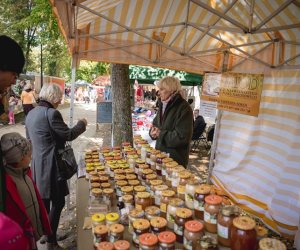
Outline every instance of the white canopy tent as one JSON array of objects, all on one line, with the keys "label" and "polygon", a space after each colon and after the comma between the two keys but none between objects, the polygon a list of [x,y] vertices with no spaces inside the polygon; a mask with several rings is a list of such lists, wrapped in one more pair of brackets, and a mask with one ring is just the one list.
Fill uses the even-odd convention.
[{"label": "white canopy tent", "polygon": [[233,0],[229,1],[213,0],[50,0],[73,59],[73,82],[75,78],[75,63],[82,59],[115,63],[150,65],[197,73],[227,71],[245,73],[263,73],[265,77],[259,116],[257,118],[224,112],[220,116],[220,128],[215,138],[216,162],[212,177],[213,181],[243,208],[260,218],[270,227],[288,237],[293,237],[298,226],[300,207],[300,160],[299,156],[300,140],[300,103],[299,99],[300,89],[300,2],[296,0]]}]

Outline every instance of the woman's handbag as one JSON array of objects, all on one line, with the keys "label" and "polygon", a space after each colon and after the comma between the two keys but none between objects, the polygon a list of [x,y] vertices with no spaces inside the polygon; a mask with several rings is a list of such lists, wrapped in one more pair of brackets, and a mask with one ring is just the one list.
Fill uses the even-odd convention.
[{"label": "woman's handbag", "polygon": [[[58,149],[56,152],[56,158],[58,169],[58,181],[71,179],[70,178],[77,172],[78,167],[74,153],[74,152],[70,144],[70,143],[67,142],[64,149]],[[48,115],[48,108],[45,112],[45,115],[47,120],[51,135],[55,144],[56,144],[55,138],[53,135],[51,127],[49,122]]]}]

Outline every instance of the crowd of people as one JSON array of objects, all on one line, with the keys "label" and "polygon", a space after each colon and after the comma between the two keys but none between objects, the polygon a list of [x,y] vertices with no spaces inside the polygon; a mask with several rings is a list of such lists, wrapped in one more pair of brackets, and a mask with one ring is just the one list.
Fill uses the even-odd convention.
[{"label": "crowd of people", "polygon": [[[60,87],[56,84],[44,85],[39,95],[40,100],[36,108],[30,101],[35,98],[31,84],[24,87],[21,97],[26,118],[26,138],[15,132],[7,133],[0,138],[0,177],[1,181],[0,198],[0,246],[8,250],[20,250],[37,249],[36,242],[43,237],[48,249],[62,249],[58,243],[57,230],[61,212],[65,203],[65,197],[69,192],[66,180],[57,179],[58,173],[57,158],[59,149],[64,148],[66,142],[74,140],[86,130],[87,123],[86,119],[82,119],[72,128],[68,127],[57,108],[61,101],[63,93]],[[0,96],[6,96],[9,88],[16,83],[18,76],[22,71],[25,61],[22,49],[14,40],[1,34],[0,39]],[[15,99],[9,98],[11,112]]]}]

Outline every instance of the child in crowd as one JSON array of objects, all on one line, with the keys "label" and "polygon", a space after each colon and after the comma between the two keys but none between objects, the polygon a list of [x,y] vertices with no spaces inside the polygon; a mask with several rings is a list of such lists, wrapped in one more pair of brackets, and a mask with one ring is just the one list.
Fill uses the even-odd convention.
[{"label": "child in crowd", "polygon": [[39,193],[31,177],[31,174],[29,166],[31,159],[32,150],[30,142],[18,133],[13,132],[5,134],[1,137],[1,147],[4,163],[6,190],[5,209],[4,213],[9,217],[19,224],[22,229],[31,249],[37,249],[36,242],[43,235],[51,235],[51,228],[48,219],[47,213],[39,194]]},{"label": "child in crowd", "polygon": [[13,96],[12,95],[9,99],[9,123],[10,125],[15,124],[14,113],[15,106],[17,103],[17,99]]}]

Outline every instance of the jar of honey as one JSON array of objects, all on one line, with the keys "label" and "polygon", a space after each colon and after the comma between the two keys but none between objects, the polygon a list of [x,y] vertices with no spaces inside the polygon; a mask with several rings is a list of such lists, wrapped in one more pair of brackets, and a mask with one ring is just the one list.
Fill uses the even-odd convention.
[{"label": "jar of honey", "polygon": [[104,241],[108,241],[108,227],[105,225],[98,225],[94,228],[93,233],[94,237],[93,238],[93,242],[95,247],[97,247],[99,243],[103,242]]},{"label": "jar of honey", "polygon": [[155,156],[157,157],[156,160],[156,172],[158,176],[162,176],[162,167],[163,159],[167,157],[167,155],[163,153],[161,153]]},{"label": "jar of honey", "polygon": [[150,224],[148,220],[144,219],[136,219],[133,223],[133,243],[135,247],[139,247],[139,236],[145,233],[148,233],[150,229]]},{"label": "jar of honey", "polygon": [[145,192],[146,191],[146,187],[141,185],[137,185],[139,186],[135,186],[134,189],[134,193],[135,195],[140,192]]},{"label": "jar of honey", "polygon": [[124,240],[119,240],[115,242],[114,245],[114,249],[117,250],[130,250],[130,243],[128,241]]},{"label": "jar of honey", "polygon": [[114,224],[109,227],[109,241],[113,243],[119,240],[123,240],[124,229],[125,229],[123,225],[121,224]]},{"label": "jar of honey", "polygon": [[124,180],[119,180],[121,181],[116,181],[116,183],[115,188],[117,197],[121,197],[122,195],[121,188],[128,185],[128,182]]},{"label": "jar of honey", "polygon": [[139,241],[139,250],[157,250],[158,242],[157,236],[151,233],[145,233],[141,235],[140,234]]},{"label": "jar of honey", "polygon": [[155,205],[160,206],[161,194],[161,193],[163,190],[167,190],[168,188],[168,186],[166,185],[158,185],[154,187],[155,189],[155,196],[154,194],[155,201]]},{"label": "jar of honey", "polygon": [[238,216],[238,208],[235,206],[226,205],[221,208],[221,210],[218,215],[217,220],[218,243],[223,246],[230,247],[231,245],[231,239],[230,239],[232,223],[234,218]]},{"label": "jar of honey", "polygon": [[183,166],[178,165],[177,167],[173,168],[172,175],[172,188],[176,193],[177,191],[177,187],[179,183],[179,173],[186,170],[185,169]]},{"label": "jar of honey", "polygon": [[187,250],[194,250],[197,248],[197,244],[198,240],[202,237],[203,233],[203,225],[201,222],[194,220],[192,220],[185,223],[184,236],[184,249]]},{"label": "jar of honey", "polygon": [[178,163],[174,161],[166,163],[166,186],[167,184],[170,188],[172,185],[172,175],[173,167],[174,169],[177,165],[178,167]]},{"label": "jar of honey", "polygon": [[176,236],[173,232],[167,231],[165,231],[158,234],[159,246],[159,250],[175,250]]},{"label": "jar of honey", "polygon": [[107,226],[113,225],[114,224],[118,224],[119,220],[120,217],[118,213],[111,212],[111,213],[106,214],[106,222]]},{"label": "jar of honey", "polygon": [[167,208],[167,207],[169,203],[170,199],[175,197],[175,192],[172,190],[163,190],[161,193],[160,207],[161,213],[161,217],[162,217],[166,218]]},{"label": "jar of honey", "polygon": [[213,237],[210,235],[205,235],[200,239],[199,244],[199,248],[196,250],[217,250],[219,249],[217,244],[217,240]]},{"label": "jar of honey", "polygon": [[259,241],[259,250],[285,250],[287,249],[285,245],[279,240],[272,238],[264,238]]},{"label": "jar of honey", "polygon": [[133,195],[133,186],[124,186],[120,188],[122,189],[121,190],[122,196],[125,195]]},{"label": "jar of honey", "polygon": [[156,206],[150,206],[145,209],[145,213],[146,219],[150,220],[149,221],[154,218],[157,217],[161,216],[160,215],[160,209]]},{"label": "jar of honey", "polygon": [[135,205],[137,209],[140,209],[145,210],[147,207],[152,205],[152,201],[151,198],[150,193],[146,192],[139,192],[136,194],[135,201]]},{"label": "jar of honey", "polygon": [[150,180],[150,192],[151,196],[154,196],[155,192],[155,186],[162,185],[163,183],[163,181],[162,180],[154,179],[152,180]]},{"label": "jar of honey", "polygon": [[257,236],[255,228],[256,225],[254,220],[248,217],[244,216],[240,216],[233,219],[233,225],[231,229],[231,249],[234,250],[256,250],[257,248]]},{"label": "jar of honey", "polygon": [[188,171],[183,171],[179,173],[179,182],[177,188],[178,197],[183,200],[185,199],[185,191],[187,182],[190,178],[191,177],[191,173]]},{"label": "jar of honey", "polygon": [[211,190],[211,186],[209,185],[203,184],[201,185],[195,189],[194,199],[194,203],[195,217],[198,219],[203,220],[204,218],[204,213],[205,197],[209,195]]},{"label": "jar of honey", "polygon": [[217,216],[219,212],[222,205],[222,197],[217,195],[210,195],[205,197],[204,216],[204,225],[206,230],[211,233],[217,233]]},{"label": "jar of honey", "polygon": [[167,222],[168,221],[164,218],[160,217],[155,217],[150,220],[151,229],[152,233],[157,234],[166,230]]},{"label": "jar of honey", "polygon": [[167,225],[169,229],[174,229],[174,225],[176,214],[177,208],[181,208],[184,207],[184,201],[178,198],[171,198],[167,207],[167,216],[166,216],[168,223]]},{"label": "jar of honey", "polygon": [[166,164],[170,162],[175,161],[171,158],[167,157],[168,158],[164,158],[162,161],[162,180],[165,181],[166,181],[166,174],[167,176],[166,168],[167,170]]},{"label": "jar of honey", "polygon": [[185,203],[186,207],[190,209],[194,209],[194,196],[196,188],[199,186],[199,181],[196,179],[192,178],[188,180],[185,187]]},{"label": "jar of honey", "polygon": [[145,213],[144,212],[143,210],[139,209],[132,209],[134,210],[130,210],[128,218],[129,218],[129,222],[128,229],[129,233],[133,233],[133,222],[138,219],[144,218]]},{"label": "jar of honey", "polygon": [[104,241],[100,243],[99,242],[97,249],[98,250],[114,250],[114,246],[113,243],[105,241]]},{"label": "jar of honey", "polygon": [[192,212],[190,209],[184,208],[179,208],[176,210],[176,214],[174,226],[174,231],[176,235],[176,239],[178,243],[183,243],[183,240],[184,226],[187,221],[192,220]]}]

